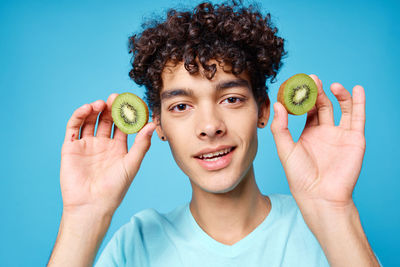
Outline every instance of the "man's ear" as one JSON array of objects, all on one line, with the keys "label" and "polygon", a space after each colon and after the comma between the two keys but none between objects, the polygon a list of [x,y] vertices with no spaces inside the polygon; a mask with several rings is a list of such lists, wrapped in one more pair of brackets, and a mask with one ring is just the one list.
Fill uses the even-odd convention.
[{"label": "man's ear", "polygon": [[269,119],[270,113],[270,101],[268,96],[267,96],[265,101],[262,102],[259,107],[258,118],[258,127],[260,128],[264,128],[267,124]]},{"label": "man's ear", "polygon": [[152,120],[156,125],[156,131],[158,136],[162,141],[166,141],[167,140],[162,128],[160,115],[154,115],[153,113]]}]

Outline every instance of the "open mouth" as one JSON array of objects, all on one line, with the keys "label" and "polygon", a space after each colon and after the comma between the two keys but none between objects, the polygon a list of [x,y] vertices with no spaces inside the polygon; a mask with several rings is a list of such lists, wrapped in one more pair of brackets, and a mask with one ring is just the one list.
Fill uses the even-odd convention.
[{"label": "open mouth", "polygon": [[196,157],[196,158],[200,159],[204,161],[211,162],[216,161],[222,158],[227,155],[235,149],[237,147],[230,147],[216,152],[204,154]]},{"label": "open mouth", "polygon": [[233,153],[236,147],[229,147],[213,152],[209,153],[205,153],[194,157],[201,167],[208,171],[217,171],[225,168],[229,166],[231,162],[233,157]]}]

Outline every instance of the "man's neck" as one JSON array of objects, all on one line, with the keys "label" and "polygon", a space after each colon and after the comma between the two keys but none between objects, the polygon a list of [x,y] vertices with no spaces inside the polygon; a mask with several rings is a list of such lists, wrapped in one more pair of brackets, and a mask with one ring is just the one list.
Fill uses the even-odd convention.
[{"label": "man's neck", "polygon": [[193,192],[190,208],[192,215],[200,227],[212,238],[221,243],[228,245],[232,245],[244,238],[254,230],[266,217],[270,213],[271,205],[269,198],[262,195],[255,181],[253,168],[252,166],[246,176],[236,188],[230,192],[218,194],[209,193],[197,188]]}]

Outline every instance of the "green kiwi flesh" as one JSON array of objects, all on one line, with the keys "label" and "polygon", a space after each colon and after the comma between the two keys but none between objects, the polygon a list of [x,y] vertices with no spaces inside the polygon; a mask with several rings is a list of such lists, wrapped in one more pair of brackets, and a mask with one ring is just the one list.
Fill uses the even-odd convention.
[{"label": "green kiwi flesh", "polygon": [[278,95],[278,101],[282,103],[290,114],[297,115],[301,115],[307,112],[313,108],[316,102],[317,97],[318,93],[318,88],[313,79],[309,75],[302,73],[295,75],[291,77],[282,84],[279,90]]},{"label": "green kiwi flesh", "polygon": [[123,93],[117,96],[112,105],[111,114],[115,125],[123,132],[127,134],[131,134],[135,133],[139,131],[147,124],[149,117],[149,113],[148,108],[144,101],[139,97],[132,93]]}]

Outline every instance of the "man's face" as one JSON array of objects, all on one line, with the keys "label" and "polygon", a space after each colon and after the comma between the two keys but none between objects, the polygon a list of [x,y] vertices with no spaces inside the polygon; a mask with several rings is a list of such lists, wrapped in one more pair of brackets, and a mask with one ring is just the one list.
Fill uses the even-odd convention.
[{"label": "man's face", "polygon": [[263,105],[259,115],[258,107],[251,90],[250,79],[246,72],[238,76],[225,72],[219,66],[214,77],[210,80],[203,76],[202,71],[191,76],[182,63],[172,67],[166,67],[162,74],[163,87],[161,93],[161,125],[157,127],[157,132],[160,137],[164,136],[168,141],[175,160],[184,173],[189,177],[194,191],[201,189],[207,192],[218,193],[228,192],[235,188],[248,174],[257,151],[257,128],[262,121],[266,125],[269,114],[269,106]]}]

